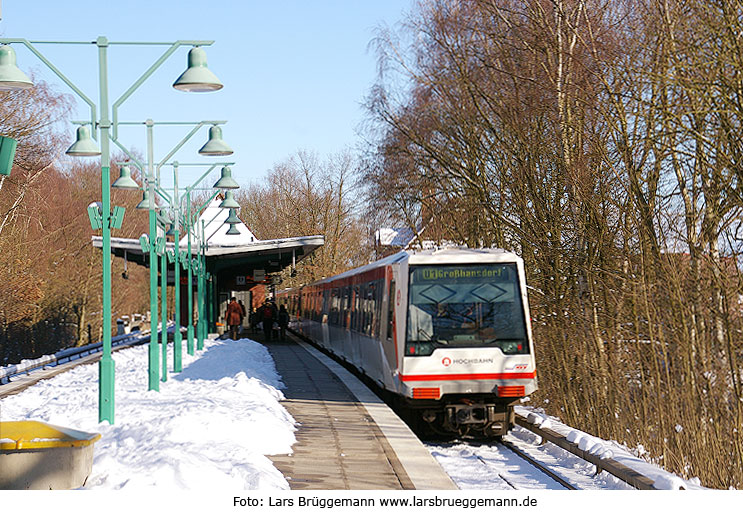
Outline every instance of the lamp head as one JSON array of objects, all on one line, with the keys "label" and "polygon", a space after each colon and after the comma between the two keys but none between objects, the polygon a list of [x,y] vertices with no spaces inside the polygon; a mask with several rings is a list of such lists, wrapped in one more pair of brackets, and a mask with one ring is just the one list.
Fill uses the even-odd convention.
[{"label": "lamp head", "polygon": [[143,210],[147,210],[154,209],[155,207],[154,203],[150,200],[149,193],[146,188],[143,192],[143,196],[142,200],[136,207],[136,209]]},{"label": "lamp head", "polygon": [[9,45],[0,45],[0,91],[14,91],[27,89],[33,86],[32,81],[16,66],[16,54],[14,49]]},{"label": "lamp head", "polygon": [[226,233],[228,235],[239,235],[241,234],[239,230],[235,227],[235,224],[230,224],[230,227]]},{"label": "lamp head", "polygon": [[234,225],[242,222],[238,216],[236,214],[236,209],[232,207],[229,211],[229,216],[225,221],[226,224]]},{"label": "lamp head", "polygon": [[138,189],[139,185],[132,179],[130,167],[126,165],[122,165],[120,168],[120,175],[112,185],[113,188],[126,189]]},{"label": "lamp head", "polygon": [[239,184],[232,178],[231,169],[228,165],[221,168],[221,176],[219,180],[213,185],[213,188],[218,189],[235,189],[239,188]]},{"label": "lamp head", "polygon": [[67,150],[66,154],[71,156],[80,157],[100,156],[101,152],[94,141],[91,138],[89,128],[84,125],[77,127],[76,140]]},{"label": "lamp head", "polygon": [[236,209],[241,207],[234,198],[233,192],[230,190],[228,190],[225,195],[225,199],[220,203],[219,208],[234,208]]},{"label": "lamp head", "polygon": [[165,225],[171,224],[172,220],[169,214],[167,209],[163,208],[160,211],[160,221]]},{"label": "lamp head", "polygon": [[188,69],[174,82],[173,87],[178,90],[188,92],[208,92],[220,90],[224,86],[215,75],[208,69],[206,55],[205,51],[199,47],[194,47],[189,51],[188,58]]},{"label": "lamp head", "polygon": [[209,130],[209,139],[198,152],[200,155],[209,156],[224,156],[233,154],[233,150],[223,141],[221,128],[215,124]]}]

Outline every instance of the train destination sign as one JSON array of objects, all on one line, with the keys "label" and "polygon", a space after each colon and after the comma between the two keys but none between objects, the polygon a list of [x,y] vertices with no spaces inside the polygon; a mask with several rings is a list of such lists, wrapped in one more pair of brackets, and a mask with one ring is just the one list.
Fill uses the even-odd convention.
[{"label": "train destination sign", "polygon": [[431,282],[457,282],[461,281],[466,282],[476,280],[507,280],[509,277],[508,269],[514,265],[487,265],[480,266],[456,266],[416,267],[413,271],[413,280],[416,284]]}]

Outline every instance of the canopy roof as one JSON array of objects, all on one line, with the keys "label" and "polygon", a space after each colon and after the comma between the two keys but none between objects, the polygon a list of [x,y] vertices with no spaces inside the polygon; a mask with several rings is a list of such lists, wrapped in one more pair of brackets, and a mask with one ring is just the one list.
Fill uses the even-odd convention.
[{"label": "canopy roof", "polygon": [[[200,246],[198,236],[203,220],[205,240],[207,245],[206,253],[207,267],[213,271],[238,271],[251,277],[254,269],[264,270],[266,274],[275,273],[305,258],[324,244],[324,236],[320,235],[295,237],[267,240],[259,240],[242,221],[234,226],[240,233],[236,235],[226,235],[230,225],[224,223],[229,216],[229,209],[219,208],[220,199],[214,199],[201,214],[191,235],[192,253],[197,254]],[[128,261],[149,267],[149,253],[143,253],[138,239],[124,238],[111,238],[112,253]],[[180,235],[179,247],[182,252],[188,248],[188,234]],[[102,248],[102,236],[92,236],[92,243],[95,247]],[[175,247],[174,242],[168,242],[165,247],[172,251]]]}]

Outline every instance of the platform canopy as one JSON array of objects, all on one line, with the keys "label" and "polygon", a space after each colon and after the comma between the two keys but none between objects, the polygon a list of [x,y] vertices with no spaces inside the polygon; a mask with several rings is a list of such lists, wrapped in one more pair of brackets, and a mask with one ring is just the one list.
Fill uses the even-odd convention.
[{"label": "platform canopy", "polygon": [[[203,220],[205,231],[207,270],[220,276],[230,284],[242,285],[244,280],[247,284],[254,283],[254,273],[264,274],[266,278],[306,258],[324,244],[324,236],[319,235],[294,237],[266,240],[259,240],[242,221],[233,226],[240,234],[227,235],[230,225],[224,222],[229,216],[229,209],[219,208],[220,199],[215,199],[202,213],[197,223],[199,229]],[[112,253],[130,262],[149,267],[149,254],[142,251],[139,240],[127,238],[111,238]],[[198,232],[194,231],[191,237],[192,253],[197,254],[199,249]],[[185,251],[188,245],[188,235],[184,233],[180,238],[180,250]],[[92,242],[95,247],[102,248],[102,237],[92,236]],[[173,250],[175,246],[173,242],[167,242],[167,250]],[[257,277],[256,282],[266,281]]]}]

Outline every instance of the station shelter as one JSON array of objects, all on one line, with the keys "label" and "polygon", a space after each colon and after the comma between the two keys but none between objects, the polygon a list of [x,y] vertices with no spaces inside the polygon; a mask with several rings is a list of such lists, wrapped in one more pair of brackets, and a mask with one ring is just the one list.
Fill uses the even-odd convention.
[{"label": "station shelter", "polygon": [[[280,280],[279,273],[289,268],[293,269],[301,260],[305,259],[324,244],[324,235],[305,236],[266,240],[259,240],[242,221],[232,225],[224,223],[229,216],[229,209],[218,207],[221,201],[219,197],[212,201],[202,213],[194,226],[191,236],[192,255],[196,256],[200,250],[200,236],[203,220],[207,279],[206,286],[206,314],[210,333],[221,333],[225,327],[224,320],[227,304],[232,296],[242,301],[248,313],[262,304],[265,298],[274,294]],[[111,253],[122,258],[128,263],[149,267],[149,252],[143,252],[139,239],[111,238]],[[188,272],[180,269],[180,288],[181,324],[188,320]],[[197,275],[192,275],[194,321],[197,319]],[[175,283],[174,263],[167,263],[167,284],[172,287]],[[188,234],[182,234],[179,239],[181,253],[188,250]],[[102,248],[102,237],[93,235],[93,246]],[[175,245],[171,236],[165,247],[169,251],[174,250]],[[158,271],[160,276],[160,260],[158,256]],[[163,231],[159,229],[159,236],[163,236]]]}]

